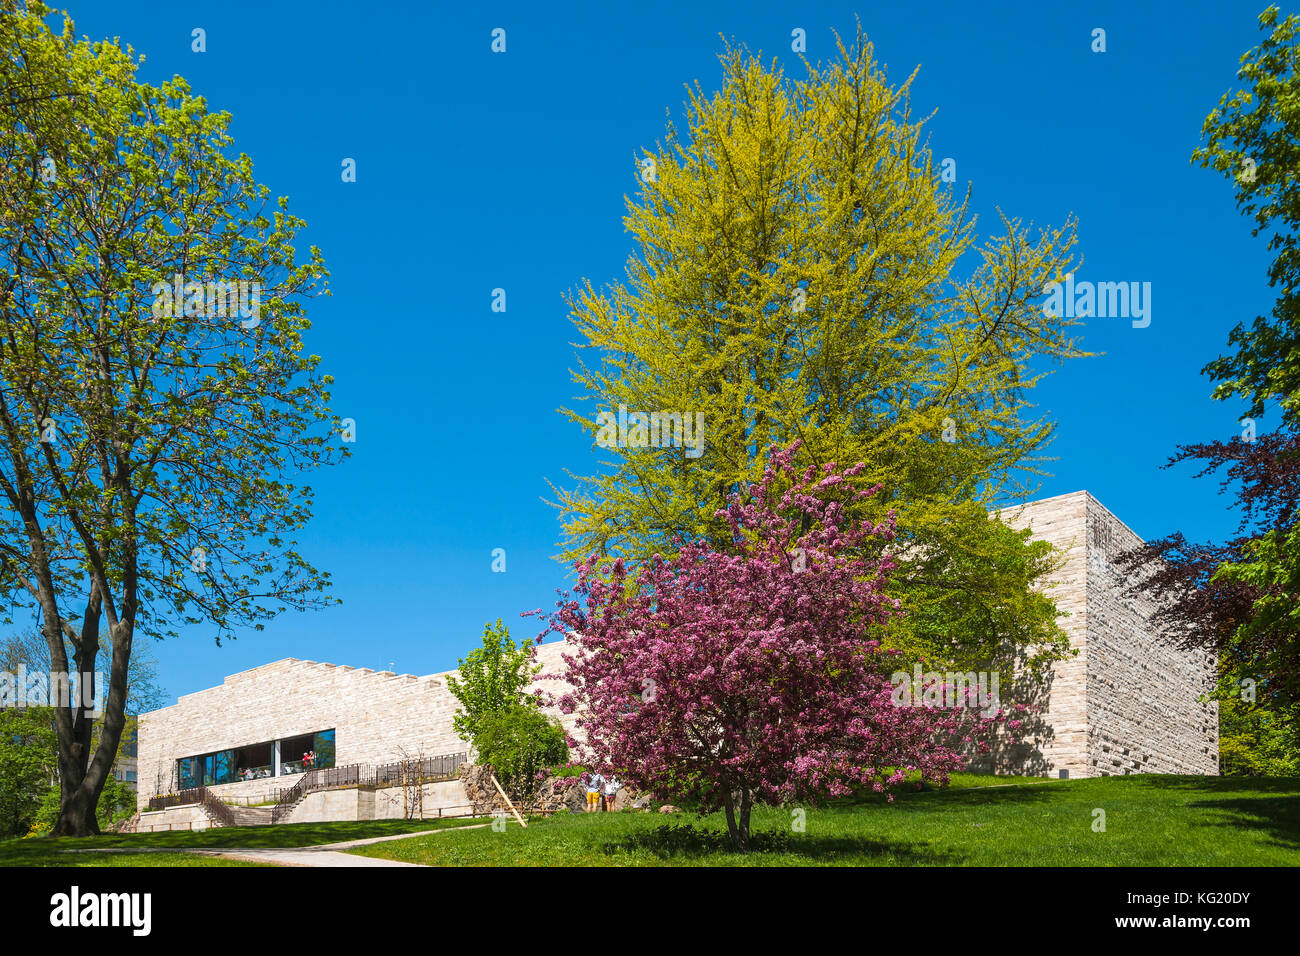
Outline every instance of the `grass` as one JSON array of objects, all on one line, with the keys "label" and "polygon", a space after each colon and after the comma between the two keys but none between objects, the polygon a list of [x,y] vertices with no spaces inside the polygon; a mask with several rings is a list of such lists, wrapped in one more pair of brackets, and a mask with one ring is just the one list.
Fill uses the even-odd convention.
[{"label": "grass", "polygon": [[220,828],[196,831],[164,831],[134,834],[109,834],[87,838],[39,838],[0,840],[0,866],[211,866],[240,865],[233,861],[206,856],[191,856],[181,853],[142,852],[138,853],[67,853],[66,850],[140,850],[222,848],[291,848],[460,826],[482,820],[442,819],[420,821],[397,820],[291,824]]},{"label": "grass", "polygon": [[[782,865],[1133,866],[1300,866],[1300,778],[1239,778],[1142,775],[990,786],[990,778],[962,775],[949,789],[901,793],[892,805],[875,795],[840,801],[822,809],[806,809],[806,832],[793,832],[793,809],[757,808],[753,817],[755,851],[739,855],[729,848],[723,815],[621,813],[562,815],[530,821],[526,831],[513,824],[503,832],[484,829],[390,842],[347,852],[431,865],[546,866],[627,865],[778,866]],[[1095,809],[1105,810],[1105,832],[1094,832]]]}]

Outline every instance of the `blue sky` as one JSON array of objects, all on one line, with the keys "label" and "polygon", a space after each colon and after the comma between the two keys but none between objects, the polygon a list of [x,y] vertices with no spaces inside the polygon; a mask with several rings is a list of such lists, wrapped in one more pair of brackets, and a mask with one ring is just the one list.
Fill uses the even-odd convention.
[{"label": "blue sky", "polygon": [[[449,669],[478,640],[484,621],[504,618],[518,638],[538,631],[519,611],[551,604],[566,575],[553,556],[560,531],[545,482],[592,469],[591,440],[555,413],[577,393],[569,378],[575,334],[562,295],[586,277],[599,286],[621,277],[632,243],[622,227],[623,197],[634,190],[632,155],[662,136],[667,108],[680,117],[687,82],[717,88],[722,34],[801,72],[789,35],[803,27],[812,61],[834,56],[833,30],[850,37],[856,13],[896,82],[920,65],[912,100],[917,113],[938,109],[930,128],[935,156],[956,158],[959,182],[971,181],[982,227],[995,228],[997,206],[1011,216],[1054,226],[1077,214],[1085,278],[1152,282],[1152,322],[1143,330],[1117,319],[1093,320],[1083,334],[1084,347],[1105,355],[1074,361],[1041,385],[1037,400],[1060,423],[1041,497],[1086,488],[1144,538],[1182,529],[1196,539],[1225,535],[1236,523],[1214,483],[1159,468],[1177,443],[1235,435],[1241,407],[1211,401],[1202,365],[1223,351],[1230,327],[1270,308],[1266,250],[1235,209],[1227,181],[1188,162],[1206,115],[1233,81],[1239,57],[1260,39],[1255,19],[1265,3],[1134,4],[924,4],[782,3],[528,4],[136,2],[65,0],[81,34],[120,37],[146,56],[141,77],[156,83],[179,72],[215,108],[231,111],[237,147],[252,156],[257,176],[304,218],[331,271],[333,297],[316,301],[308,344],[336,379],[335,408],[359,428],[351,462],[314,477],[318,515],[302,541],[308,558],[333,573],[341,607],[286,616],[219,649],[202,629],[155,647],[162,683],[173,696],[210,686],[227,674],[288,656],[419,673]],[[490,312],[491,289],[507,289],[507,312]],[[357,182],[341,182],[342,158],[357,159]],[[495,27],[507,30],[507,53],[489,50]],[[1091,31],[1106,29],[1107,52],[1091,53]],[[506,549],[507,573],[491,572],[493,548]],[[206,30],[207,53],[191,52],[193,28]]]}]

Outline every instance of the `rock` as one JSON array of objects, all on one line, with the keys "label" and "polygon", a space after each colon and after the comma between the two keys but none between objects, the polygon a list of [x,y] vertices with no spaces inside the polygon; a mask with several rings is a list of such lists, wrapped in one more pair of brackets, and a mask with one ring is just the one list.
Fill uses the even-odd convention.
[{"label": "rock", "polygon": [[679,813],[681,812],[680,808],[670,805],[665,804],[659,808],[659,813],[672,814]]},{"label": "rock", "polygon": [[[539,783],[535,798],[524,806],[522,802],[518,809],[526,813],[586,812],[586,787],[578,777],[549,777]],[[498,809],[505,809],[505,804],[490,779],[490,768],[483,765],[462,765],[460,775],[475,815],[486,815]],[[615,801],[616,808],[648,809],[650,797],[631,788],[620,788]]]}]

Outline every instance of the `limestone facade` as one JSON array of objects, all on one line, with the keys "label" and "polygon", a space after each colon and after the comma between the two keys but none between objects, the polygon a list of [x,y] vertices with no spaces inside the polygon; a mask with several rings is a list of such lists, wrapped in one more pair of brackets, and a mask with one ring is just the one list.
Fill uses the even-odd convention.
[{"label": "limestone facade", "polygon": [[1120,553],[1140,543],[1141,539],[1085,490],[1036,501],[1004,511],[1001,518],[1014,528],[1030,528],[1034,538],[1048,541],[1061,552],[1064,561],[1051,580],[1049,593],[1065,616],[1060,622],[1076,655],[1055,665],[1047,693],[1042,735],[1030,742],[1020,759],[1034,772],[1057,776],[1062,769],[1072,777],[1144,773],[1218,774],[1218,704],[1203,699],[1214,688],[1214,661],[1208,653],[1182,650],[1160,636],[1150,621],[1155,608],[1149,601],[1124,594],[1127,583],[1113,562]]},{"label": "limestone facade", "polygon": [[[451,726],[457,703],[446,685],[447,672],[420,677],[289,658],[229,676],[221,685],[180,697],[177,704],[139,716],[138,804],[143,810],[151,796],[180,790],[176,764],[179,759],[331,730],[335,731],[335,765],[384,765],[411,758],[468,752],[468,747]],[[286,775],[225,784],[212,788],[217,795],[244,803],[275,799],[277,790],[292,787],[297,777]],[[543,675],[562,669],[563,642],[537,648]],[[554,693],[557,682],[547,681],[533,685]],[[571,729],[573,717],[565,716],[561,721]]]}]

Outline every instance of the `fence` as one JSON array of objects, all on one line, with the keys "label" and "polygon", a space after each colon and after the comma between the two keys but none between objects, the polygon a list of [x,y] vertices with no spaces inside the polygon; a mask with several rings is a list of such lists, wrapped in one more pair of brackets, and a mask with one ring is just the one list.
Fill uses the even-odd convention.
[{"label": "fence", "polygon": [[156,796],[151,798],[148,805],[148,811],[163,810],[172,807],[201,803],[203,787],[183,790],[175,793]]},{"label": "fence", "polygon": [[149,832],[189,831],[200,832],[212,828],[212,824],[208,821],[196,821],[198,822],[174,823],[156,825],[138,826],[132,832],[138,833]]},{"label": "fence", "polygon": [[464,752],[425,758],[417,761],[408,761],[376,766],[357,764],[307,772],[288,790],[281,791],[272,812],[272,822],[277,823],[286,817],[303,797],[313,791],[351,787],[387,787],[422,784],[455,778],[468,755]]}]

